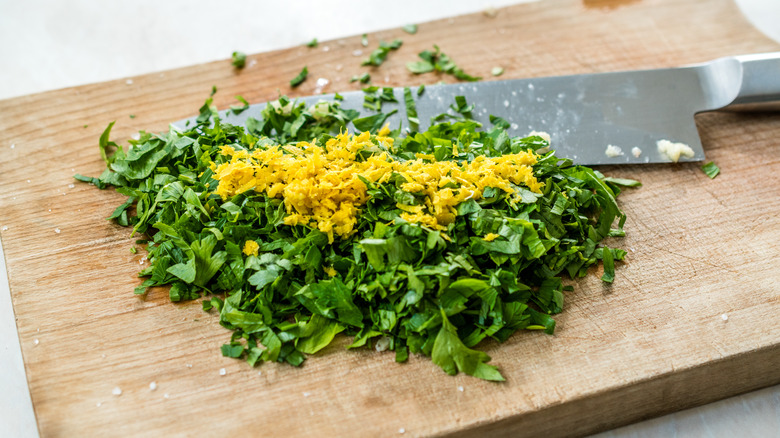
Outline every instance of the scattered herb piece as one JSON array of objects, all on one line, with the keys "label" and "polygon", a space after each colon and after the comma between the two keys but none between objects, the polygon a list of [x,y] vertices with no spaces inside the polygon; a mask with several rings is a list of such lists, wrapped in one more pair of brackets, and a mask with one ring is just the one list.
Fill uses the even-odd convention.
[{"label": "scattered herb piece", "polygon": [[376,133],[383,127],[387,118],[398,111],[395,109],[387,113],[378,113],[373,115],[355,119],[352,121],[355,129],[365,132]]},{"label": "scattered herb piece", "polygon": [[714,179],[720,172],[720,168],[713,162],[708,162],[701,167],[702,170],[709,178]]},{"label": "scattered herb piece", "polygon": [[351,78],[350,82],[354,82],[358,81],[365,84],[369,82],[371,78],[370,74],[367,72],[362,73],[364,74],[359,75],[355,75]]},{"label": "scattered herb piece", "polygon": [[608,247],[602,248],[603,274],[601,280],[606,283],[613,283],[615,274],[614,265],[614,259],[612,251]]},{"label": "scattered herb piece", "polygon": [[304,66],[300,73],[294,78],[290,81],[290,86],[294,88],[300,85],[301,83],[305,81],[308,75],[308,70],[307,66]]},{"label": "scattered herb piece", "polygon": [[368,45],[368,41],[367,34],[362,34],[361,39],[361,44],[363,47],[367,47]]},{"label": "scattered herb piece", "polygon": [[603,181],[611,183],[615,185],[627,187],[639,187],[643,184],[639,181],[631,179],[619,178],[609,177],[605,177],[601,176]]},{"label": "scattered herb piece", "polygon": [[234,51],[232,54],[232,65],[237,68],[240,69],[244,68],[246,63],[246,54],[243,53],[238,51]]},{"label": "scattered herb piece", "polygon": [[130,114],[129,117],[130,119],[134,119],[136,116],[134,114]]},{"label": "scattered herb piece", "polygon": [[[307,355],[321,350],[341,333],[354,338],[349,348],[366,348],[377,342],[395,352],[394,360],[404,362],[411,353],[427,355],[449,375],[461,372],[486,380],[505,380],[487,354],[475,349],[486,337],[502,342],[519,330],[555,331],[553,315],[562,311],[565,292],[560,276],[583,277],[598,260],[603,260],[605,283],[614,280],[614,260],[623,260],[626,251],[598,246],[604,237],[621,235],[625,217],[615,201],[622,180],[605,178],[600,173],[555,157],[542,137],[509,137],[505,120],[491,116],[494,126],[486,129],[468,117],[473,109],[462,97],[455,100],[456,115],[422,133],[391,131],[384,123],[394,111],[362,117],[332,101],[306,106],[283,97],[267,105],[260,119],[248,118],[245,127],[223,123],[209,96],[194,127],[158,135],[142,132],[127,150],[109,140],[112,122],[100,137],[99,149],[108,167],[98,179],[76,175],[76,179],[104,187],[110,185],[129,198],[112,213],[113,220],[147,236],[148,266],[138,274],[146,279],[133,292],[143,294],[149,286],[168,286],[172,302],[202,298],[202,310],[217,313],[223,326],[235,332],[221,350],[226,357],[243,358],[252,366],[268,360],[300,365]],[[412,91],[404,89],[407,116],[413,113]],[[378,88],[370,92],[381,100],[391,95]],[[307,207],[312,192],[322,201]],[[350,121],[354,126],[361,134],[345,131]],[[333,190],[334,178],[342,178],[338,190]],[[277,167],[285,172],[257,171]]]},{"label": "scattered herb piece", "polygon": [[381,111],[383,102],[398,102],[395,96],[393,87],[383,87],[371,86],[363,89],[364,97],[363,107],[375,111]]},{"label": "scattered herb piece", "polygon": [[133,254],[136,254],[137,252],[137,250],[135,246],[133,246],[130,248],[130,252]]},{"label": "scattered herb piece", "polygon": [[491,70],[491,74],[494,76],[499,76],[503,74],[504,73],[504,69],[498,65]]},{"label": "scattered herb piece", "polygon": [[421,74],[436,71],[450,74],[460,80],[471,81],[478,81],[482,77],[475,77],[467,74],[453,62],[449,56],[441,52],[438,46],[434,44],[434,52],[426,50],[417,54],[423,61],[416,61],[407,63],[407,69],[414,74]]},{"label": "scattered herb piece", "polygon": [[409,34],[416,34],[418,29],[418,26],[415,24],[408,24],[404,26],[403,25],[402,30],[405,32]]},{"label": "scattered herb piece", "polygon": [[367,65],[376,66],[380,66],[386,59],[388,55],[391,50],[396,50],[402,46],[402,40],[398,39],[394,39],[391,43],[387,43],[381,40],[379,47],[372,52],[367,59],[364,60],[361,65],[365,66]]},{"label": "scattered herb piece", "polygon": [[410,129],[413,131],[419,131],[419,121],[416,109],[416,104],[411,91],[410,87],[404,87],[404,95],[405,107]]},{"label": "scattered herb piece", "polygon": [[317,38],[313,38],[311,41],[305,44],[306,46],[311,48],[315,48],[318,46],[318,42]]},{"label": "scattered herb piece", "polygon": [[230,112],[235,115],[241,114],[245,110],[249,109],[250,105],[248,101],[241,96],[239,95],[235,96],[235,98],[244,105],[240,106],[235,106],[235,105],[230,107]]}]

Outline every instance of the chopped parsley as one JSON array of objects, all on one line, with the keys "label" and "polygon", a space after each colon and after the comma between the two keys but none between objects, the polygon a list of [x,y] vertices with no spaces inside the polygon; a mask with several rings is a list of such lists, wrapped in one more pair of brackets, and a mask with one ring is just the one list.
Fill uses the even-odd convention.
[{"label": "chopped parsley", "polygon": [[713,162],[708,162],[701,167],[702,170],[709,178],[714,179],[720,172],[720,168]]},{"label": "chopped parsley", "polygon": [[415,74],[421,74],[435,71],[450,74],[460,80],[471,81],[477,81],[482,78],[469,75],[456,65],[449,56],[441,52],[438,46],[434,44],[434,52],[426,50],[418,54],[421,61],[410,62],[406,64],[408,70]]},{"label": "chopped parsley", "polygon": [[232,54],[232,65],[237,68],[240,69],[244,68],[246,63],[246,54],[243,53],[238,51],[234,51]]},{"label": "chopped parsley", "polygon": [[308,75],[308,70],[307,66],[304,66],[297,76],[290,81],[290,86],[294,88],[298,86],[303,82],[305,81]]},{"label": "chopped parsley", "polygon": [[404,26],[403,25],[402,30],[405,32],[409,34],[416,34],[418,29],[418,26],[415,24],[409,24]]},{"label": "chopped parsley", "polygon": [[235,98],[244,105],[240,106],[235,106],[235,105],[230,107],[230,112],[235,115],[241,114],[245,110],[249,109],[250,105],[246,99],[239,95],[235,96]]},{"label": "chopped parsley", "polygon": [[317,38],[313,38],[310,42],[306,43],[305,45],[310,48],[315,48],[318,46],[318,42]]},{"label": "chopped parsley", "polygon": [[394,39],[391,43],[387,43],[381,40],[379,47],[372,52],[367,59],[364,60],[361,65],[366,66],[368,65],[373,66],[380,66],[386,59],[390,51],[399,49],[402,44],[402,40],[398,39]]},{"label": "chopped parsley", "polygon": [[369,82],[371,80],[371,76],[368,72],[364,72],[364,73],[360,75],[356,75],[352,76],[350,82],[356,82],[358,81],[365,84]]},{"label": "chopped parsley", "polygon": [[[361,117],[357,111],[340,108],[340,102],[323,102],[310,106],[282,97],[266,106],[260,119],[248,118],[244,127],[223,123],[209,96],[194,126],[158,135],[144,132],[126,148],[109,140],[112,122],[99,139],[100,152],[108,167],[99,178],[75,176],[100,188],[111,186],[128,198],[109,218],[143,235],[150,264],[138,274],[145,279],[134,291],[140,295],[152,286],[168,286],[171,301],[201,300],[203,310],[214,313],[233,334],[221,349],[223,356],[244,359],[252,366],[265,362],[285,362],[297,366],[344,334],[353,339],[349,347],[393,350],[396,362],[407,361],[410,353],[428,356],[448,374],[464,373],[486,380],[501,381],[505,378],[479,346],[487,337],[502,343],[519,330],[554,332],[554,315],[562,311],[565,291],[561,277],[580,278],[601,260],[604,282],[614,282],[615,262],[624,258],[625,251],[598,245],[604,238],[623,235],[624,216],[615,199],[628,180],[610,179],[590,169],[556,157],[542,136],[510,137],[506,120],[491,116],[491,128],[468,118],[474,107],[458,96],[453,114],[422,132],[391,131],[385,121],[393,111]],[[407,87],[403,97],[411,123],[415,113],[413,93]],[[377,87],[368,93],[382,101],[393,94]],[[346,130],[351,122],[358,132]]]},{"label": "chopped parsley", "polygon": [[499,76],[503,74],[504,73],[504,69],[498,65],[491,70],[491,74],[494,76]]}]

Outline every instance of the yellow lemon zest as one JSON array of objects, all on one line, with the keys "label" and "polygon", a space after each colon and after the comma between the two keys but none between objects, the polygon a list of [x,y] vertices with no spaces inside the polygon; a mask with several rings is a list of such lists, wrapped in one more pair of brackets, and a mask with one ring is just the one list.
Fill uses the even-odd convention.
[{"label": "yellow lemon zest", "polygon": [[402,220],[437,230],[445,230],[457,217],[456,206],[471,199],[480,200],[486,188],[498,189],[510,196],[510,202],[515,203],[522,199],[513,187],[522,185],[534,192],[541,193],[542,184],[534,177],[532,166],[538,161],[534,152],[522,152],[492,158],[481,156],[471,162],[437,161],[432,155],[417,154],[415,160],[397,161],[384,151],[393,146],[389,128],[386,124],[373,139],[369,132],[352,135],[344,132],[328,140],[324,146],[306,142],[251,150],[235,149],[230,146],[222,146],[219,151],[230,160],[218,165],[212,162],[213,178],[219,181],[215,193],[224,199],[252,190],[283,201],[286,214],[284,223],[291,226],[303,225],[318,229],[327,235],[331,244],[335,235],[345,239],[354,234],[361,208],[369,198],[364,180],[377,185],[386,184],[395,173],[406,180],[400,185],[401,189],[415,195],[417,205],[396,204]]},{"label": "yellow lemon zest", "polygon": [[495,233],[487,233],[483,238],[483,240],[490,242],[494,240],[499,237],[500,237],[500,235]]},{"label": "yellow lemon zest", "polygon": [[259,246],[257,242],[253,240],[247,240],[245,243],[243,250],[243,253],[248,256],[252,255],[257,256],[259,251]]},{"label": "yellow lemon zest", "polygon": [[327,266],[323,268],[323,271],[330,277],[334,277],[337,275],[337,271],[331,266]]}]

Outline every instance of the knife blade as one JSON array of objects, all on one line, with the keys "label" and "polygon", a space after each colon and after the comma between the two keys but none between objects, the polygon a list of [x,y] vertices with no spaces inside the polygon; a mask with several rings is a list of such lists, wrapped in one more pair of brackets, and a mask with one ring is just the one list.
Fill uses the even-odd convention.
[{"label": "knife blade", "polygon": [[[671,158],[661,151],[658,143],[663,140],[687,145],[693,152],[692,157],[684,157],[680,161],[701,161],[706,157],[693,116],[698,113],[729,108],[738,109],[775,109],[780,101],[780,52],[726,57],[707,62],[682,67],[466,83],[427,86],[421,96],[416,97],[416,107],[421,131],[430,125],[430,118],[446,112],[453,114],[452,104],[455,96],[463,96],[476,107],[472,114],[474,119],[488,127],[490,115],[502,117],[512,125],[508,131],[511,136],[524,136],[534,131],[548,133],[551,137],[551,147],[558,157],[572,159],[576,164],[591,165],[672,162]],[[265,103],[252,105],[237,116],[229,111],[220,112],[220,117],[228,124],[243,125],[248,117],[259,118]],[[399,109],[387,119],[391,127],[408,125],[405,105],[399,103],[383,104],[383,112]],[[362,110],[364,94],[361,90],[343,93],[342,108]],[[296,99],[310,105],[334,99],[335,94],[324,94]],[[402,86],[392,89],[397,102],[404,102]],[[173,124],[181,128],[195,120],[191,117]],[[607,153],[608,146],[613,146],[612,153]],[[411,87],[414,96],[418,87]]]}]

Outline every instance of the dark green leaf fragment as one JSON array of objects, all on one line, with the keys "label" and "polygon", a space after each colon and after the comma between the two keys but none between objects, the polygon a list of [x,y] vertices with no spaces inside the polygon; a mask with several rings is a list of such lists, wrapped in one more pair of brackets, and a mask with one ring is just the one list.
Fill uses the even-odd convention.
[{"label": "dark green leaf fragment", "polygon": [[371,53],[368,58],[363,61],[360,65],[367,66],[367,65],[374,66],[380,66],[386,59],[390,51],[399,49],[402,44],[402,40],[396,39],[389,43],[381,41],[379,47],[373,51]]},{"label": "dark green leaf fragment", "polygon": [[298,86],[303,82],[305,81],[308,75],[308,69],[305,65],[297,76],[290,81],[290,86],[294,88]]},{"label": "dark green leaf fragment", "polygon": [[244,348],[241,344],[235,343],[229,344],[223,344],[221,348],[222,355],[226,357],[237,358],[241,356],[244,352]]},{"label": "dark green leaf fragment", "polygon": [[230,112],[235,115],[241,114],[245,110],[249,109],[250,105],[246,99],[239,95],[235,96],[235,98],[244,105],[240,106],[231,106],[230,108]]},{"label": "dark green leaf fragment", "polygon": [[364,72],[364,73],[358,76],[359,75],[354,75],[350,80],[350,82],[354,82],[358,81],[365,84],[369,82],[371,78],[371,76],[368,72]]},{"label": "dark green leaf fragment", "polygon": [[459,80],[472,81],[477,81],[482,78],[469,75],[456,65],[449,56],[441,52],[440,48],[434,44],[434,52],[426,50],[417,54],[422,61],[416,61],[407,63],[407,69],[414,74],[421,74],[436,71],[452,75]]},{"label": "dark green leaf fragment", "polygon": [[441,313],[442,325],[436,337],[431,355],[432,361],[450,375],[455,375],[459,371],[485,380],[500,381],[505,380],[496,367],[485,363],[491,359],[486,353],[467,348],[460,339],[455,328],[449,321],[443,310]]},{"label": "dark green leaf fragment", "polygon": [[416,104],[410,88],[405,86],[404,91],[404,99],[407,118],[410,128],[414,131],[419,130],[419,121],[416,108]]},{"label": "dark green leaf fragment", "polygon": [[604,272],[601,278],[602,281],[606,283],[611,283],[614,281],[615,273],[614,260],[612,250],[604,246],[602,255],[603,266]]}]

